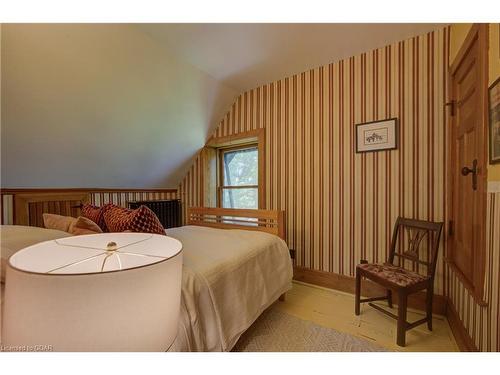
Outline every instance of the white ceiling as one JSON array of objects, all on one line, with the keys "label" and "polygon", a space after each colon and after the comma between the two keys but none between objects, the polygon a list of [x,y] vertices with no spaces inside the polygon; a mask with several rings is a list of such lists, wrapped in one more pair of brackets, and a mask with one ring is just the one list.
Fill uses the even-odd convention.
[{"label": "white ceiling", "polygon": [[174,54],[238,91],[243,91],[316,67],[380,47],[443,27],[445,24],[429,24],[414,24],[138,24],[137,26],[154,38]]},{"label": "white ceiling", "polygon": [[179,59],[146,34],[135,27],[119,24],[4,24],[1,28],[1,173],[2,187],[20,188],[25,187],[176,188],[190,167],[193,159],[235,99],[238,93],[199,69]]},{"label": "white ceiling", "polygon": [[2,57],[1,74],[1,177],[3,187],[122,187],[135,188],[176,187],[192,163],[194,157],[239,93],[272,81],[423,33],[444,25],[432,24],[132,24],[3,24],[1,28]]}]

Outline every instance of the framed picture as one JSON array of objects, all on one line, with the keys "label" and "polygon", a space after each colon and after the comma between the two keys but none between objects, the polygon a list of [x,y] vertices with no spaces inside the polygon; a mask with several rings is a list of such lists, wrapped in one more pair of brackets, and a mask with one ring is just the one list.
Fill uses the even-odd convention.
[{"label": "framed picture", "polygon": [[397,149],[398,141],[398,123],[397,118],[393,118],[389,119],[358,124],[356,126],[356,153],[388,150]]},{"label": "framed picture", "polygon": [[500,83],[500,77],[489,87],[489,126],[490,130],[489,139],[490,164],[500,163]]}]

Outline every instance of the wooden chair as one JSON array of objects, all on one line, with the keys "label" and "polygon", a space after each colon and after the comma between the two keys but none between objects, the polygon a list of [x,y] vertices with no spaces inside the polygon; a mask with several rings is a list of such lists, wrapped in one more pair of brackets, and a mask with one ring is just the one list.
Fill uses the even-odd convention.
[{"label": "wooden chair", "polygon": [[[370,306],[397,320],[397,345],[405,346],[406,331],[426,322],[428,329],[432,331],[432,311],[434,279],[440,238],[443,223],[431,222],[398,217],[393,232],[388,261],[383,264],[371,264],[364,260],[356,268],[355,314],[360,315],[360,303],[368,302]],[[412,323],[406,322],[407,312],[407,300],[409,295],[422,290],[426,290],[426,317]],[[360,299],[361,291],[361,277],[369,279],[385,288],[388,292],[385,296]],[[387,299],[390,308],[392,308],[392,294],[394,290],[398,296],[398,314],[396,315],[371,302]],[[423,268],[427,269],[425,274],[418,273]],[[393,261],[398,257],[397,265]],[[420,246],[426,242],[427,246]],[[423,254],[425,260],[420,259]]]}]

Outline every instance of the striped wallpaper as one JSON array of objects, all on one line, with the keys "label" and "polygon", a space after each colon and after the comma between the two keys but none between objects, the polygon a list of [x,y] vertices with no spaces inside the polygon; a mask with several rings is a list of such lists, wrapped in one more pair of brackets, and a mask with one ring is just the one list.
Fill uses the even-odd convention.
[{"label": "striped wallpaper", "polygon": [[92,192],[90,195],[90,203],[95,205],[100,206],[104,204],[111,203],[124,207],[127,207],[129,201],[146,200],[160,200],[177,199],[177,191],[164,191],[160,190],[158,191],[132,191],[128,192],[124,191],[115,192],[111,191],[99,192]]},{"label": "striped wallpaper", "polygon": [[[152,200],[173,199],[177,199],[177,193],[175,190],[141,191],[124,191],[121,189],[118,191],[106,190],[90,192],[90,203],[98,206],[107,203],[112,203],[126,208],[129,201],[140,200]],[[2,199],[0,203],[1,213],[1,224],[14,224],[14,194],[2,194]]]},{"label": "striped wallpaper", "polygon": [[447,268],[448,280],[446,294],[454,308],[477,349],[481,351],[500,351],[500,229],[500,192],[490,192],[487,197],[486,270],[484,296],[487,307],[478,305],[471,294],[451,268]]},{"label": "striped wallpaper", "polygon": [[[287,243],[296,253],[297,266],[354,277],[355,265],[362,259],[381,262],[386,259],[392,227],[398,215],[440,221],[444,220],[445,116],[444,107],[449,31],[445,28],[365,53],[255,88],[240,95],[216,129],[214,138],[264,127],[266,135],[266,208],[285,210],[287,223]],[[375,153],[355,154],[355,123],[398,117],[400,125],[400,145],[397,150]],[[200,205],[202,193],[200,158],[197,158],[180,185],[179,193],[186,206]],[[435,292],[442,294],[444,290],[444,264],[440,257]]]},{"label": "striped wallpaper", "polygon": [[[488,168],[488,184],[486,226],[486,260],[484,290],[484,299],[487,305],[483,306],[476,303],[473,297],[452,268],[446,268],[447,284],[445,290],[449,305],[454,309],[462,322],[463,326],[477,349],[481,351],[500,351],[500,181],[495,181],[495,174],[490,164]],[[489,56],[489,82],[492,83],[498,76],[498,28],[498,24],[490,24],[489,29],[490,37]],[[462,45],[471,25],[467,24],[453,24],[452,29],[455,33],[451,38],[454,47],[451,55],[454,59]]]},{"label": "striped wallpaper", "polygon": [[[286,210],[287,242],[296,252],[296,265],[353,277],[355,266],[361,259],[380,262],[385,260],[393,224],[398,215],[438,221],[444,220],[445,132],[444,102],[448,61],[449,29],[440,30],[391,45],[289,77],[248,91],[239,96],[215,131],[214,138],[264,128],[266,133],[266,208]],[[445,294],[457,312],[466,330],[479,351],[500,351],[500,240],[498,233],[500,226],[500,192],[488,193],[487,212],[487,262],[485,284],[486,307],[479,306],[454,272],[440,258],[436,278],[436,293]],[[98,205],[110,202],[123,206],[132,200],[171,199],[182,198],[184,207],[202,205],[201,160],[197,158],[180,184],[178,192],[158,191],[91,191],[91,203]],[[354,150],[355,123],[398,117],[400,125],[400,145],[397,150],[376,153],[356,154]],[[13,223],[13,195],[3,194],[1,203],[3,224]]]}]

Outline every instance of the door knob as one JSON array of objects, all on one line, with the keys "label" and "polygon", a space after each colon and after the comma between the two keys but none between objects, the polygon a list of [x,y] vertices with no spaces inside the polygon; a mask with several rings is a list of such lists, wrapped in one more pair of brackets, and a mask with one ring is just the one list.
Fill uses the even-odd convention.
[{"label": "door knob", "polygon": [[472,173],[472,186],[473,190],[476,190],[477,188],[477,159],[474,159],[472,164],[472,168],[465,166],[461,169],[461,174],[464,176],[466,176]]},{"label": "door knob", "polygon": [[465,176],[466,176],[471,173],[475,173],[475,170],[467,167],[463,167],[461,171],[462,175]]}]

